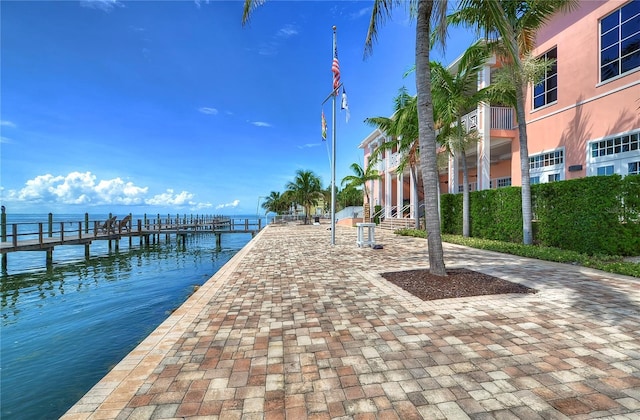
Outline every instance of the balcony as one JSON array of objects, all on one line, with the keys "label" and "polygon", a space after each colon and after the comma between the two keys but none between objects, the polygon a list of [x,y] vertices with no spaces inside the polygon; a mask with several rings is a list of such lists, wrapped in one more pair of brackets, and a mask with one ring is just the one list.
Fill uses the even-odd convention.
[{"label": "balcony", "polygon": [[[490,109],[490,128],[492,129],[511,130],[515,128],[515,119],[514,110],[509,107],[492,107]],[[462,123],[466,131],[468,132],[477,128],[477,110],[475,110],[462,117]]]},{"label": "balcony", "polygon": [[397,152],[388,155],[388,158],[384,158],[379,160],[376,167],[379,173],[385,173],[387,168],[387,162],[389,169],[394,169],[400,164],[401,154]]}]

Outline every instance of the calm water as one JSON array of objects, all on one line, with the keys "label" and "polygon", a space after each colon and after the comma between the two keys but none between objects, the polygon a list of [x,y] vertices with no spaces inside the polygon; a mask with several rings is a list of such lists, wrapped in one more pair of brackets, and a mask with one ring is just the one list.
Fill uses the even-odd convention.
[{"label": "calm water", "polygon": [[[96,241],[91,247],[91,259],[84,260],[84,246],[55,247],[54,266],[49,269],[44,268],[45,252],[12,253],[8,255],[8,271],[0,276],[1,296],[0,415],[1,419],[54,419],[62,415],[113,367],[164,320],[172,310],[180,306],[193,291],[195,285],[201,285],[206,281],[252,238],[250,234],[224,234],[220,248],[216,248],[214,235],[203,234],[189,237],[185,246],[178,245],[173,237],[170,243],[165,242],[140,248],[136,237],[130,250],[128,239],[121,240],[119,252],[109,252],[105,241]],[[84,220],[77,216],[67,216],[71,220]]]}]

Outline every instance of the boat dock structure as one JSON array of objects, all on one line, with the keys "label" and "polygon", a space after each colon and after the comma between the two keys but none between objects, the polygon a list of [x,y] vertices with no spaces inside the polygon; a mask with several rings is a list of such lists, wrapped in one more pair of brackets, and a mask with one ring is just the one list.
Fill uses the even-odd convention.
[{"label": "boat dock structure", "polygon": [[44,221],[24,223],[7,223],[5,210],[3,207],[0,219],[0,247],[2,269],[6,271],[8,262],[7,254],[20,251],[44,251],[46,255],[46,266],[49,267],[53,262],[54,247],[70,245],[84,245],[85,258],[91,258],[90,245],[95,241],[108,241],[108,248],[118,250],[121,239],[128,238],[130,248],[135,237],[139,238],[140,247],[158,242],[163,235],[168,242],[171,236],[184,243],[188,235],[208,233],[216,235],[216,244],[220,246],[223,234],[236,233],[250,233],[254,235],[262,229],[261,219],[235,219],[227,216],[183,215],[168,215],[162,218],[159,213],[153,218],[149,218],[145,215],[140,219],[134,220],[131,214],[125,216],[120,220],[115,216],[110,215],[106,220],[91,220],[86,212],[84,220],[55,222],[52,212],[48,214],[48,220]]},{"label": "boat dock structure", "polygon": [[594,418],[637,419],[640,412],[640,279],[567,264],[549,262],[443,243],[447,268],[467,268],[536,289],[537,293],[493,295],[424,301],[385,279],[383,273],[429,268],[426,239],[399,236],[387,231],[375,232],[381,249],[357,246],[357,233],[354,227],[336,226],[334,246],[326,222],[318,225],[269,224],[62,416],[66,420],[103,419],[359,419],[579,419]]}]

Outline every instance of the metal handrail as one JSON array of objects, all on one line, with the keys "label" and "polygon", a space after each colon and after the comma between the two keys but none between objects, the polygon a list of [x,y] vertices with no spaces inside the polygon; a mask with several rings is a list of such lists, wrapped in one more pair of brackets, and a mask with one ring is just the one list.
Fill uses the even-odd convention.
[{"label": "metal handrail", "polygon": [[[410,218],[410,216],[404,216],[404,214],[406,210],[410,210],[412,206],[410,203],[399,208],[399,206],[384,206],[378,211],[373,213],[371,217],[373,219],[376,217],[381,217],[379,218],[384,219],[384,214],[387,214],[386,210],[389,209],[389,214],[396,214],[397,216],[398,208],[403,216],[402,218]],[[410,215],[410,211],[408,214]],[[424,204],[420,205],[423,206]]]}]

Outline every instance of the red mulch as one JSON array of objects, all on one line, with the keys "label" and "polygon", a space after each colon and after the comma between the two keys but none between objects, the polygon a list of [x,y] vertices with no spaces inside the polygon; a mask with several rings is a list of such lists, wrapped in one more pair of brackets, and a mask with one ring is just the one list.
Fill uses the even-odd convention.
[{"label": "red mulch", "polygon": [[487,295],[515,293],[536,293],[536,290],[519,284],[467,269],[447,269],[447,276],[443,277],[430,274],[428,269],[402,271],[385,273],[381,274],[385,279],[424,300],[432,300]]}]

